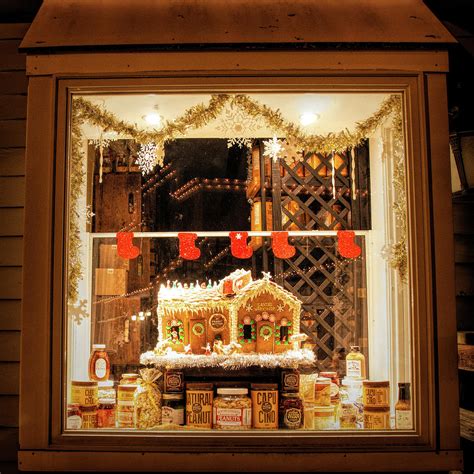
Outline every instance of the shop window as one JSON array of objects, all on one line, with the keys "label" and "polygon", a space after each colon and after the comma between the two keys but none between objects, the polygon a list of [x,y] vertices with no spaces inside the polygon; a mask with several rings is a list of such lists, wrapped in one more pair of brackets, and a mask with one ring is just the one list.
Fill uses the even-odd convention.
[{"label": "shop window", "polygon": [[395,433],[413,428],[411,356],[405,185],[405,159],[401,95],[382,93],[229,92],[210,95],[205,93],[73,95],[69,155],[69,228],[67,244],[67,390],[64,401],[64,430],[76,434],[88,430],[110,434],[133,430],[180,430],[276,429],[281,431],[376,430]]}]

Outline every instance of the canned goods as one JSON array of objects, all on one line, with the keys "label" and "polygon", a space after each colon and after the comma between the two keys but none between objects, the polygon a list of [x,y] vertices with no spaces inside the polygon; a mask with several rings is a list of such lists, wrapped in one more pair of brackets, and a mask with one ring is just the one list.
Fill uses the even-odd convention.
[{"label": "canned goods", "polygon": [[331,379],[323,377],[318,377],[315,384],[315,395],[314,399],[317,406],[331,406]]},{"label": "canned goods", "polygon": [[96,407],[98,403],[98,386],[97,382],[85,381],[71,381],[71,402],[85,408],[92,407]]},{"label": "canned goods", "polygon": [[97,407],[89,407],[87,408],[83,407],[81,408],[82,418],[82,429],[90,429],[97,428]]},{"label": "canned goods", "polygon": [[335,413],[334,406],[328,405],[330,406],[314,406],[314,430],[331,430],[335,428]]},{"label": "canned goods", "polygon": [[82,415],[81,410],[79,404],[68,404],[67,409],[66,429],[80,429],[82,426]]},{"label": "canned goods", "polygon": [[281,391],[289,393],[298,393],[299,391],[300,374],[298,370],[284,369],[281,373]]},{"label": "canned goods", "polygon": [[251,384],[252,413],[253,428],[258,429],[278,429],[278,384]]},{"label": "canned goods", "polygon": [[363,401],[364,407],[373,408],[384,408],[390,406],[390,402],[389,381],[363,381]]},{"label": "canned goods", "polygon": [[132,428],[135,426],[134,417],[134,396],[137,385],[119,385],[117,392],[117,424],[119,428]]},{"label": "canned goods", "polygon": [[212,428],[213,395],[213,385],[210,383],[188,383],[186,386],[186,424],[191,427],[198,428]]},{"label": "canned goods", "polygon": [[164,385],[166,393],[180,393],[184,391],[184,375],[182,371],[176,370],[167,370],[165,374]]},{"label": "canned goods", "polygon": [[364,407],[363,415],[364,421],[364,428],[367,429],[377,430],[390,429],[390,412],[389,408],[372,408]]}]

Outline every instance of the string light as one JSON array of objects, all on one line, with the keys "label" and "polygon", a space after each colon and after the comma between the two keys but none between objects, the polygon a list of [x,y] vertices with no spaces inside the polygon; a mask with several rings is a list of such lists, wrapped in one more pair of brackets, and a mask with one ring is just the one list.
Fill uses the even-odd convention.
[{"label": "string light", "polygon": [[168,194],[173,198],[182,201],[186,199],[203,188],[204,189],[211,191],[232,190],[237,191],[245,191],[246,187],[246,181],[242,180],[224,178],[204,179],[196,177],[186,183],[175,191]]}]

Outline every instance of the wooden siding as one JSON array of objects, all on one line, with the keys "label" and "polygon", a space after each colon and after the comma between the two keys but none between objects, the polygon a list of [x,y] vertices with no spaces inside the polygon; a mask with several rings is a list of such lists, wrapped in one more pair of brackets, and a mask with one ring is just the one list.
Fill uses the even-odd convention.
[{"label": "wooden siding", "polygon": [[0,461],[14,461],[17,456],[19,416],[19,381],[21,298],[23,247],[23,222],[25,159],[25,140],[27,81],[25,70],[25,56],[18,53],[18,46],[29,25],[23,24],[0,24]]}]

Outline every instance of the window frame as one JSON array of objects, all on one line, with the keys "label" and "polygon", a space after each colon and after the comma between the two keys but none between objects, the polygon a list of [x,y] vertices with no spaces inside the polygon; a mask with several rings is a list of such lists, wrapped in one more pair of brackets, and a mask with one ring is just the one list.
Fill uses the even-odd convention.
[{"label": "window frame", "polygon": [[[432,238],[430,204],[431,198],[426,143],[421,124],[425,125],[421,97],[424,92],[420,74],[347,74],[325,73],[265,74],[213,75],[206,71],[206,75],[171,74],[154,77],[59,79],[56,84],[56,101],[52,93],[56,120],[55,136],[51,136],[51,151],[54,146],[54,158],[46,170],[53,182],[54,197],[45,211],[51,220],[50,261],[51,280],[46,279],[40,286],[50,295],[51,317],[51,341],[37,341],[38,345],[50,343],[50,374],[40,374],[50,382],[47,407],[43,406],[38,423],[42,425],[42,432],[38,434],[39,446],[51,449],[97,450],[106,448],[112,451],[122,450],[124,437],[129,451],[190,452],[227,452],[231,447],[234,452],[282,451],[306,453],[343,450],[399,451],[403,449],[414,450],[435,450],[439,430],[437,396],[435,345],[436,345],[433,309]],[[375,432],[358,431],[342,436],[340,431],[317,433],[300,432],[228,433],[120,433],[109,437],[103,434],[65,434],[61,432],[62,406],[62,394],[65,388],[65,365],[63,345],[66,341],[63,320],[64,308],[65,271],[64,239],[67,226],[67,193],[66,160],[68,145],[68,117],[73,93],[141,92],[167,90],[190,92],[217,91],[221,89],[229,92],[258,89],[271,91],[318,92],[330,91],[402,93],[403,97],[406,130],[408,238],[412,321],[412,365],[414,381],[415,417],[416,432],[410,433],[392,433],[388,436]],[[34,196],[41,184],[32,181],[40,176],[40,169],[29,175],[29,182],[34,184],[29,196]],[[23,403],[23,412],[32,413],[33,408]],[[25,292],[25,300],[34,297]],[[44,425],[48,427],[45,439]],[[426,376],[420,376],[424,369]]]}]

